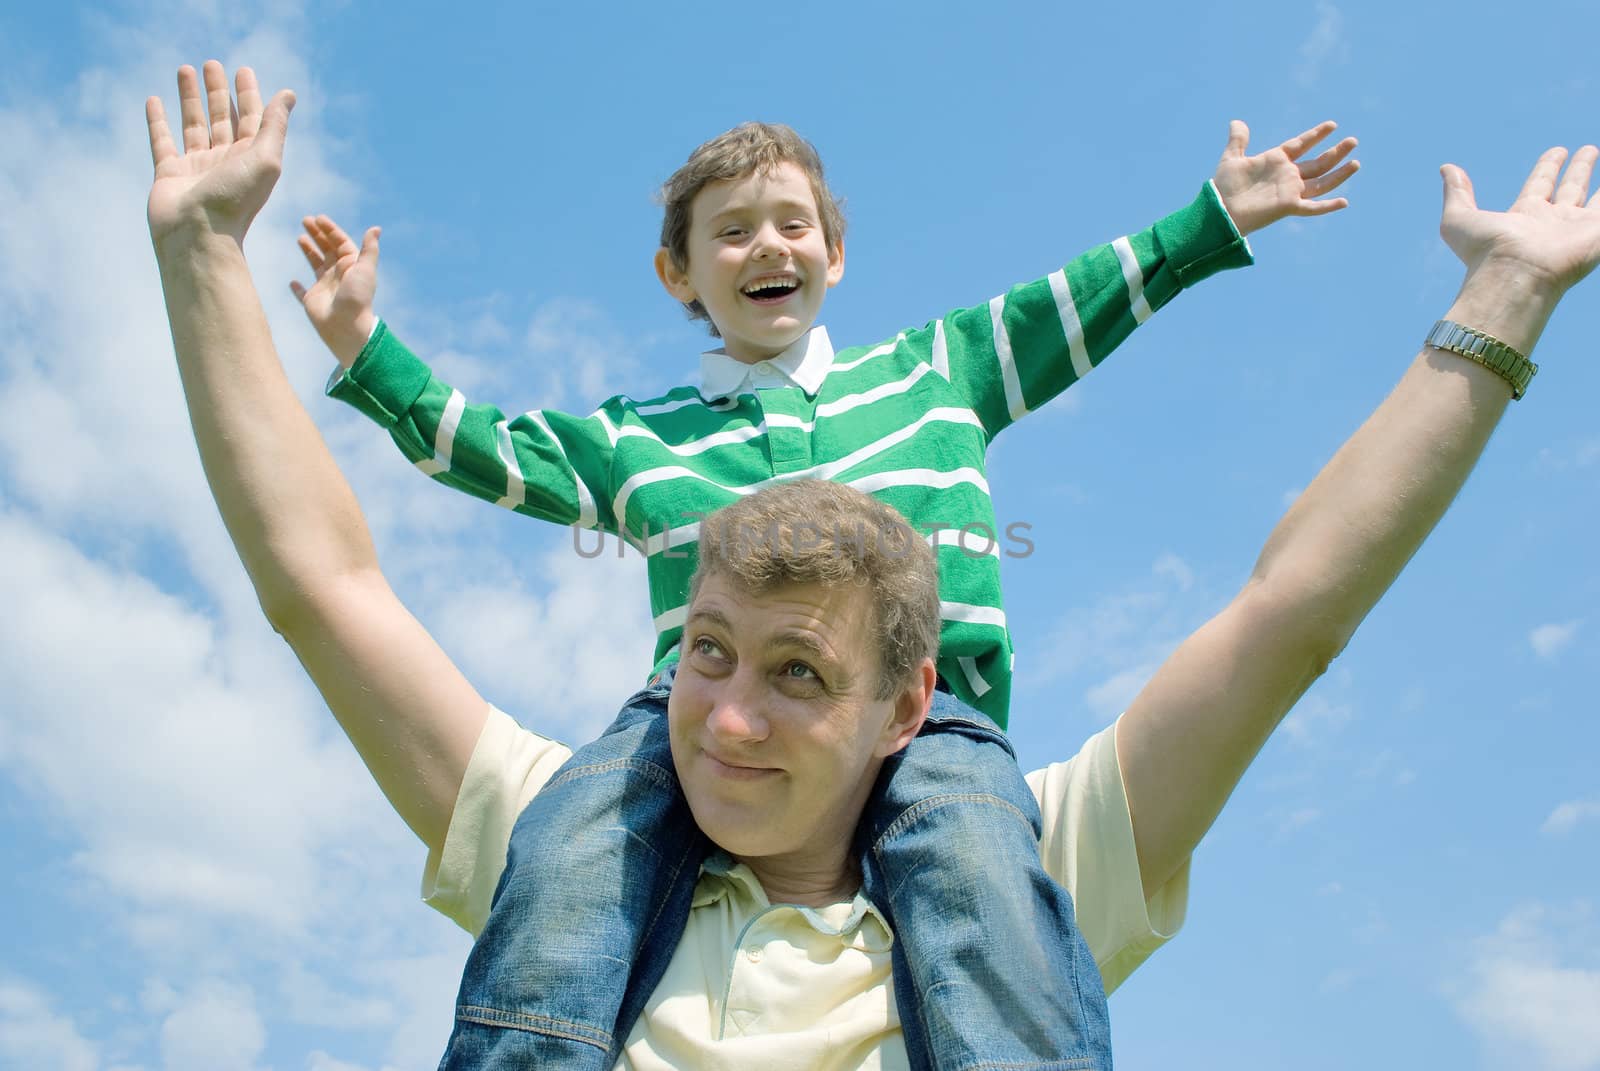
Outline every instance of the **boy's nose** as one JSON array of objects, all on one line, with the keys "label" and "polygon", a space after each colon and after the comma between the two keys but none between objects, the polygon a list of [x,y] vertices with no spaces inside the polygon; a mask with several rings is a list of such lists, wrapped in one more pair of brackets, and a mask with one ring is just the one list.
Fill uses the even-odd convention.
[{"label": "boy's nose", "polygon": [[756,232],[754,255],[759,258],[785,255],[787,251],[787,244],[780,230],[770,225],[765,225]]}]

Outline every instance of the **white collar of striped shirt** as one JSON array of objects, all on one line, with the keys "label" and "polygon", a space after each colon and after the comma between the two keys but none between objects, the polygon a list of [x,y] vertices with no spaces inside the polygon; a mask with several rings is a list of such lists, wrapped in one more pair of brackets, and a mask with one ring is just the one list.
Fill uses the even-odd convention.
[{"label": "white collar of striped shirt", "polygon": [[[835,356],[826,328],[820,325],[814,327],[779,354],[757,365],[749,365],[732,358],[721,347],[701,354],[701,394],[708,400],[733,396],[749,385],[755,387],[772,384],[773,379],[786,380],[801,388],[809,395],[816,395]],[[763,365],[776,372],[778,376],[762,375]]]}]

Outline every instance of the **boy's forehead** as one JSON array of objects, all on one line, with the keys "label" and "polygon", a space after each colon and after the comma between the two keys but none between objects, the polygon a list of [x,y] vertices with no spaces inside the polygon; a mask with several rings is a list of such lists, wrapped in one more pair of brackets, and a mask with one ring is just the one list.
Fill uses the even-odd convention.
[{"label": "boy's forehead", "polygon": [[771,201],[782,205],[803,207],[815,211],[817,207],[816,195],[809,177],[800,166],[788,161],[781,161],[770,168],[760,169],[741,176],[708,182],[695,196],[692,205],[696,218],[708,212],[713,214],[747,208],[760,201]]}]

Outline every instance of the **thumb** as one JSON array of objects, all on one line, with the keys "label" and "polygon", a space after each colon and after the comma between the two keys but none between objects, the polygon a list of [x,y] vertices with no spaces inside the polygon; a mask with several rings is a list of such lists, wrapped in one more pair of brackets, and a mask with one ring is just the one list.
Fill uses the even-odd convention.
[{"label": "thumb", "polygon": [[292,90],[284,89],[274,95],[264,111],[256,140],[261,143],[275,156],[281,158],[286,137],[289,115],[295,105],[296,99]]},{"label": "thumb", "polygon": [[1440,169],[1443,185],[1443,214],[1447,217],[1465,212],[1475,211],[1477,207],[1472,183],[1466,172],[1455,164],[1443,164]]},{"label": "thumb", "polygon": [[367,229],[363,238],[359,259],[368,262],[371,268],[376,269],[379,256],[379,238],[381,234],[381,227],[374,226]]},{"label": "thumb", "polygon": [[291,280],[289,284],[291,291],[297,300],[304,306],[306,297],[306,289],[298,280]]},{"label": "thumb", "polygon": [[1228,140],[1223,154],[1225,158],[1230,156],[1241,157],[1245,155],[1247,149],[1249,137],[1249,129],[1243,121],[1235,119],[1230,121]]}]

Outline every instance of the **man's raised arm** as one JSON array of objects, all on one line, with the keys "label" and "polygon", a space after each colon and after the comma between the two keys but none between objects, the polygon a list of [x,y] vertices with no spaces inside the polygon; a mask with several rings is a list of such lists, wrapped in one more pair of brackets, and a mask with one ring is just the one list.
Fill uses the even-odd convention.
[{"label": "man's raised arm", "polygon": [[[1272,730],[1339,652],[1441,517],[1470,473],[1513,394],[1507,378],[1467,357],[1425,345],[1392,393],[1332,459],[1275,527],[1246,585],[1225,610],[1182,643],[1130,706],[1117,728],[1117,740],[1146,893],[1160,888],[1190,855]],[[1597,149],[1581,148],[1561,178],[1564,148],[1544,153],[1509,212],[1480,211],[1464,171],[1445,165],[1441,235],[1467,266],[1466,281],[1444,318],[1498,339],[1526,357],[1561,297],[1600,261],[1600,196],[1585,204]]]},{"label": "man's raised arm", "polygon": [[238,71],[236,108],[221,64],[211,61],[204,66],[205,100],[196,71],[186,66],[178,74],[183,152],[174,143],[159,97],[145,104],[155,173],[148,211],[184,392],[207,478],[222,516],[270,621],[291,645],[397,812],[430,848],[442,844],[463,774],[487,712],[485,702],[396,598],[381,574],[367,527],[353,495],[284,375],[241,249],[246,230],[277,182],[293,95],[284,90],[264,105],[252,71]]}]

